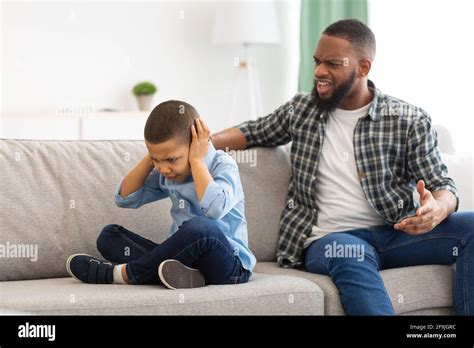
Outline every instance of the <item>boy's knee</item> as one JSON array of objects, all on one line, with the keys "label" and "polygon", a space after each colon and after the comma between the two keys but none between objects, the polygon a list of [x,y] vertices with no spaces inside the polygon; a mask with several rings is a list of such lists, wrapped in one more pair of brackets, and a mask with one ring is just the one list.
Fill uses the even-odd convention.
[{"label": "boy's knee", "polygon": [[180,231],[190,235],[191,238],[196,239],[204,237],[209,237],[214,235],[220,231],[216,225],[215,221],[209,218],[202,216],[197,216],[183,223],[182,227]]},{"label": "boy's knee", "polygon": [[102,253],[109,244],[109,240],[112,234],[116,233],[118,225],[114,224],[109,224],[104,227],[100,233],[97,239],[96,244],[97,250]]}]

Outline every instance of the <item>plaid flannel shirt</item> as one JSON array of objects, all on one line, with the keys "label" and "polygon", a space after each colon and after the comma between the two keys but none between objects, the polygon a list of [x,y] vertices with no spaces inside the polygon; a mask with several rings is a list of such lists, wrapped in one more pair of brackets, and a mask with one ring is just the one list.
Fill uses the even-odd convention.
[{"label": "plaid flannel shirt", "polygon": [[[368,201],[375,211],[383,217],[387,224],[393,224],[406,217],[414,215],[419,205],[415,198],[416,182],[421,179],[425,181],[426,187],[429,191],[448,190],[456,196],[456,211],[459,204],[459,197],[454,181],[447,176],[447,168],[441,160],[435,131],[432,127],[429,115],[422,109],[395,98],[382,94],[369,80],[369,87],[374,90],[373,102],[366,117],[359,118],[355,128],[353,140],[355,159],[361,186]],[[248,148],[257,146],[268,147],[275,147],[291,142],[291,161],[292,169],[286,204],[280,219],[280,236],[278,245],[277,258],[279,265],[283,267],[301,267],[304,241],[310,235],[317,220],[317,209],[314,196],[318,193],[315,183],[318,163],[323,143],[327,118],[327,114],[319,111],[310,101],[312,96],[308,93],[298,93],[291,100],[268,115],[255,120],[245,122],[237,126],[245,136]]]}]

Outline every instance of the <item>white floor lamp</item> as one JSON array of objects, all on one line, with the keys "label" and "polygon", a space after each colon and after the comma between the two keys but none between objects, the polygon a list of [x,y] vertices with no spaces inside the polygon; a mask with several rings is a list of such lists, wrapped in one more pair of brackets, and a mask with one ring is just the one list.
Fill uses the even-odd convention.
[{"label": "white floor lamp", "polygon": [[[240,2],[226,2],[219,4],[215,16],[212,40],[214,44],[239,44],[243,49],[243,56],[234,58],[235,71],[227,126],[235,125],[239,121],[256,118],[262,115],[262,99],[256,59],[252,58],[249,53],[252,46],[264,44],[278,44],[280,39],[277,16],[273,1],[244,1]],[[237,115],[239,100],[239,95],[244,95],[247,106],[248,115]]]}]

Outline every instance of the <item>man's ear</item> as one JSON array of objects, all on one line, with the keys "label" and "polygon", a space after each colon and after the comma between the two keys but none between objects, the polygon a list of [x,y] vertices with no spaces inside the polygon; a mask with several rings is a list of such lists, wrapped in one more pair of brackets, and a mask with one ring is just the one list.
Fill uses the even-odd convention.
[{"label": "man's ear", "polygon": [[366,59],[361,59],[359,62],[359,72],[358,76],[360,77],[364,77],[368,75],[371,69],[372,61],[368,58],[364,58]]}]

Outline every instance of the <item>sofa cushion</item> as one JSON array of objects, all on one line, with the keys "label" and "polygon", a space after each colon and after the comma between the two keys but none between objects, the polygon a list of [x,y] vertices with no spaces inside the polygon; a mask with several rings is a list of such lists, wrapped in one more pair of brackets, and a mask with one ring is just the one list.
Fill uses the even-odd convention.
[{"label": "sofa cushion", "polygon": [[183,315],[323,315],[323,291],[315,284],[305,279],[288,276],[277,276],[254,273],[247,284],[209,286],[193,289],[169,290],[162,286],[146,285],[133,286],[127,285],[102,285],[81,283],[72,278],[57,278],[42,280],[32,280],[0,282],[0,292],[2,296],[2,308],[4,312],[26,312],[34,314],[61,315],[93,315],[97,314],[112,315],[118,314],[137,315],[162,315],[166,314]]},{"label": "sofa cushion", "polygon": [[[85,253],[100,257],[96,249],[96,238],[106,224],[119,224],[158,243],[166,239],[171,222],[169,213],[170,203],[168,199],[146,205],[136,210],[116,207],[114,199],[114,188],[123,176],[146,154],[147,150],[143,141],[106,141],[0,140],[0,166],[2,170],[0,184],[0,225],[2,229],[0,244],[7,256],[1,259],[0,280],[36,279],[68,276],[64,265],[68,256],[75,253]],[[287,153],[282,149],[257,148],[241,152],[231,152],[239,164],[245,195],[250,247],[259,261],[275,261],[280,214],[283,208],[290,175],[290,169]],[[29,253],[20,257],[14,252],[20,249]]]},{"label": "sofa cushion", "polygon": [[[382,270],[380,273],[393,304],[396,313],[400,314],[427,309],[452,307],[454,274],[452,266],[436,265],[426,265]],[[298,276],[312,281],[319,285],[324,292],[325,306],[325,315],[343,315],[344,311],[341,304],[338,290],[332,280],[328,276],[316,274],[294,269],[282,268],[273,262],[259,262],[254,270],[261,273]]]}]

